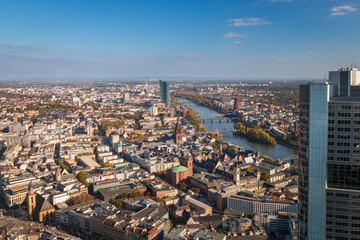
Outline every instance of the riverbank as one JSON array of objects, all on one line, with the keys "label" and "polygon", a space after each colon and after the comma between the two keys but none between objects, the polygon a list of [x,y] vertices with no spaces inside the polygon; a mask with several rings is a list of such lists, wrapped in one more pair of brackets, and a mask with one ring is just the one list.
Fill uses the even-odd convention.
[{"label": "riverbank", "polygon": [[[197,96],[192,94],[185,94],[183,95],[175,94],[175,97],[178,97],[186,99],[196,104],[210,109],[220,114],[223,114],[228,113],[223,109],[218,107],[214,104],[210,104],[210,99],[206,97]],[[299,149],[297,144],[295,145],[291,143],[278,138],[278,137],[270,135],[270,137],[275,139],[276,143],[275,143],[271,140],[264,142],[260,139],[249,138],[245,133],[244,136],[249,139],[249,141],[252,141],[263,144],[269,144],[271,145],[278,144],[295,149]],[[233,119],[234,124],[238,122],[240,122]]]},{"label": "riverbank", "polygon": [[[213,124],[209,121],[205,121],[203,125],[207,130],[208,132],[225,131],[227,132],[222,134],[223,138],[222,141],[238,146],[244,149],[250,149],[255,151],[259,151],[260,153],[270,157],[274,159],[282,159],[297,154],[297,148],[289,147],[284,145],[280,143],[275,145],[264,144],[253,142],[241,136],[234,136],[232,132],[234,126],[234,122],[230,121],[231,122],[223,121],[221,123],[218,121],[213,121]],[[205,107],[193,102],[188,99],[179,97],[178,102],[189,107],[190,107],[199,113],[203,113],[204,115],[208,115],[219,114],[215,110]],[[203,118],[207,118],[206,116]],[[208,117],[211,118],[211,116]]]}]

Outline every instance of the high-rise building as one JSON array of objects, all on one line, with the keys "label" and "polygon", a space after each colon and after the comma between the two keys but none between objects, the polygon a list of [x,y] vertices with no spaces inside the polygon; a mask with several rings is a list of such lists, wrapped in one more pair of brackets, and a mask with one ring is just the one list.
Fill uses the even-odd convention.
[{"label": "high-rise building", "polygon": [[300,85],[300,119],[299,142],[299,195],[300,209],[299,213],[300,239],[360,239],[360,71],[355,68],[329,71],[329,81],[324,83],[311,83]]},{"label": "high-rise building", "polygon": [[165,103],[166,107],[170,107],[170,101],[169,86],[168,82],[162,81],[160,79],[160,91],[161,99],[161,103]]},{"label": "high-rise building", "polygon": [[234,100],[234,105],[233,110],[235,111],[239,111],[240,107],[239,101],[239,97],[236,97]]}]

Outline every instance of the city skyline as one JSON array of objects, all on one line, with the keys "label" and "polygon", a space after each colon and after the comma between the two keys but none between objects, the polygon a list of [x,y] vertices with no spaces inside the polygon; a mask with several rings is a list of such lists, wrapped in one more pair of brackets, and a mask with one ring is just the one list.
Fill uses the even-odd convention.
[{"label": "city skyline", "polygon": [[105,4],[93,1],[61,2],[38,1],[34,2],[12,1],[1,1],[0,6],[0,16],[2,37],[0,44],[0,61],[1,81],[23,80],[108,79],[132,79],[141,80],[152,77],[165,80],[174,79],[226,79],[239,80],[266,79],[323,79],[324,73],[329,69],[335,70],[344,65],[350,66],[352,62],[360,62],[360,48],[356,41],[360,34],[348,27],[359,21],[359,7],[356,1],[265,0],[264,0],[257,1],[199,1],[195,2],[185,1],[178,2],[162,1],[110,1]]}]

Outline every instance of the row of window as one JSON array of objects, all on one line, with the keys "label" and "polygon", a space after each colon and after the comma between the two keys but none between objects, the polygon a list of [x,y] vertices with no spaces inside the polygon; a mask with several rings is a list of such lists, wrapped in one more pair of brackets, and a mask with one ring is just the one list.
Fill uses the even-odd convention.
[{"label": "row of window", "polygon": [[355,106],[352,108],[352,106],[348,105],[334,105],[330,104],[329,107],[329,109],[336,110],[349,110],[353,109],[356,110],[360,110],[360,106]]},{"label": "row of window", "polygon": [[[349,142],[337,142],[337,144],[336,145],[340,147],[351,147],[351,143]],[[352,146],[358,148],[360,147],[360,143],[353,143]],[[328,146],[335,146],[335,143],[333,142],[328,142]]]},{"label": "row of window", "polygon": [[[343,139],[347,140],[351,139],[351,135],[337,135],[337,139]],[[335,135],[333,134],[329,134],[328,137],[330,139],[334,139],[335,137]],[[354,139],[356,140],[360,140],[360,135],[354,135]]]},{"label": "row of window", "polygon": [[[332,196],[339,198],[347,198],[360,199],[360,195],[356,194],[351,194],[351,195],[344,193],[338,193],[334,194],[331,192],[327,192],[327,196],[334,197]],[[352,219],[355,220],[360,220],[360,217],[356,218],[358,219]]]}]

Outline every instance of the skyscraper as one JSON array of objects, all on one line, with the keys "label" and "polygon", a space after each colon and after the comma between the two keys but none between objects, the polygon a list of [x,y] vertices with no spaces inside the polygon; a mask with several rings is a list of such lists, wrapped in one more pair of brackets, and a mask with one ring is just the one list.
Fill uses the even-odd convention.
[{"label": "skyscraper", "polygon": [[355,68],[329,71],[329,81],[324,83],[300,85],[300,122],[299,145],[299,195],[300,209],[299,213],[300,233],[300,239],[360,239],[360,71]]},{"label": "skyscraper", "polygon": [[166,82],[161,80],[159,81],[160,83],[160,90],[161,98],[161,102],[166,104],[166,107],[170,107],[170,101],[169,86],[168,82]]}]

